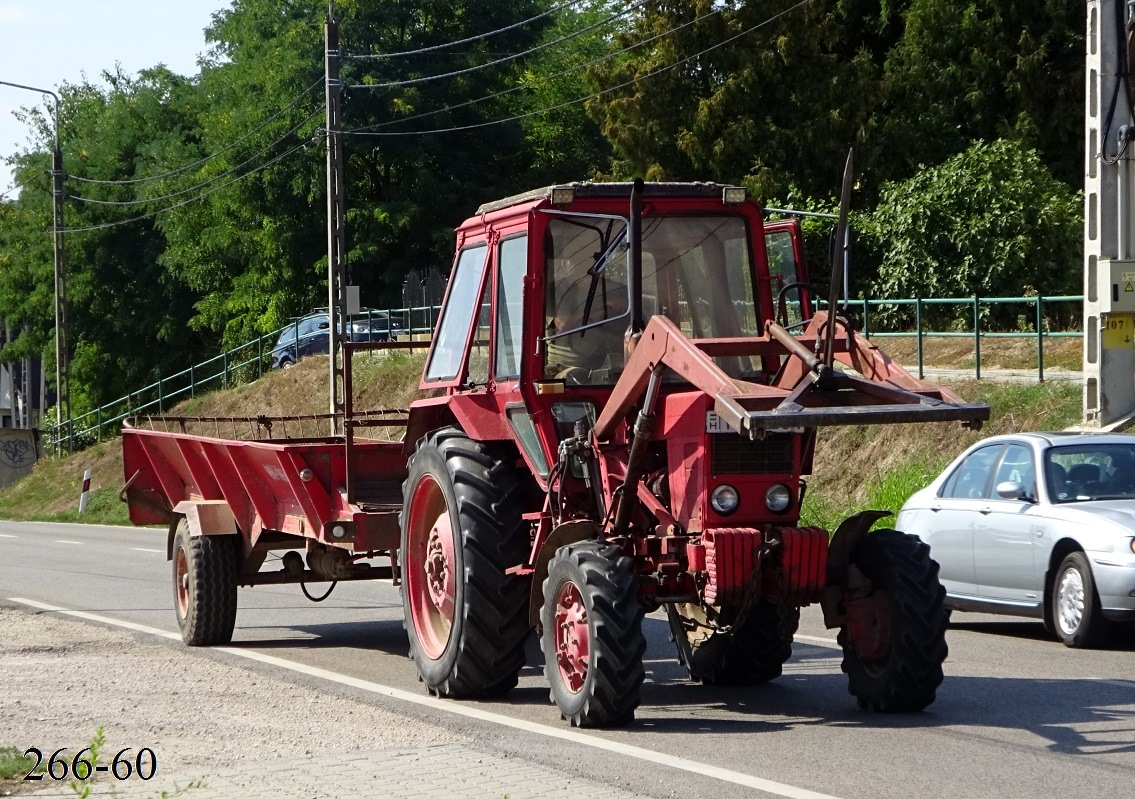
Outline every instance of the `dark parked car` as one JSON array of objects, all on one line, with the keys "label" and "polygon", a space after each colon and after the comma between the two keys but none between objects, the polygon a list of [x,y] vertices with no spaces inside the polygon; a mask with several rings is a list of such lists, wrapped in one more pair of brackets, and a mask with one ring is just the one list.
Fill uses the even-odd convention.
[{"label": "dark parked car", "polygon": [[1113,434],[1027,433],[992,437],[970,447],[926,488],[912,495],[899,513],[897,528],[922,538],[940,566],[940,579],[947,592],[946,605],[955,609],[1037,617],[1069,647],[1083,647],[1104,643],[1112,623],[1135,620],[1135,435]]},{"label": "dark parked car", "polygon": [[[288,368],[296,363],[300,358],[315,354],[327,354],[329,350],[329,318],[327,312],[315,312],[297,320],[283,330],[271,352],[271,368]],[[398,321],[392,320],[386,313],[365,311],[350,318],[348,323],[347,336],[349,340],[358,342],[394,340],[403,327]]]}]

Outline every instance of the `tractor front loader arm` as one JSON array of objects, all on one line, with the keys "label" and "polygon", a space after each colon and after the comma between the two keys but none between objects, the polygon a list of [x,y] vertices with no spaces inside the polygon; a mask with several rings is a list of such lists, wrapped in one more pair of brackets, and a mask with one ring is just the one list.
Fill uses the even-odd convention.
[{"label": "tractor front loader arm", "polygon": [[[811,353],[827,327],[828,315],[819,311],[801,336],[795,337],[771,321],[766,336],[741,339],[688,339],[670,319],[656,314],[648,323],[593,430],[598,441],[608,440],[617,426],[645,393],[652,373],[664,366],[714,399],[714,408],[723,421],[750,438],[763,437],[764,433],[822,426],[955,421],[978,429],[989,416],[989,407],[983,403],[966,403],[951,392],[913,376],[852,330],[838,344],[835,359],[859,374],[833,369]],[[713,362],[714,355],[791,356],[771,386],[733,379]]]}]

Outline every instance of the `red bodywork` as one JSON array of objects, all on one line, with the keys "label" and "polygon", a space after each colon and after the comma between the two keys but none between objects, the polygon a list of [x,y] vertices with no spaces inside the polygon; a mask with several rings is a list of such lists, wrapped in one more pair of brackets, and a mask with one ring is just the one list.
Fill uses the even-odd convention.
[{"label": "red bodywork", "polygon": [[356,488],[358,500],[349,504],[342,488],[346,483],[346,454],[342,439],[233,440],[127,426],[123,431],[124,468],[131,523],[142,525],[171,525],[181,514],[189,518],[194,534],[225,534],[239,531],[245,542],[246,559],[242,571],[243,584],[262,582],[255,576],[268,550],[302,547],[305,540],[352,552],[392,551],[398,548],[401,483],[405,475],[407,459],[400,442],[369,441],[353,443],[353,465],[362,479]]}]

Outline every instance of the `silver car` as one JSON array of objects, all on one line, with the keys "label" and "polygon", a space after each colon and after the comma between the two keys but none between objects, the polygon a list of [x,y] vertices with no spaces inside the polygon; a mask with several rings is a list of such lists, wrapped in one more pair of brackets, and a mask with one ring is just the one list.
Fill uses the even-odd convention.
[{"label": "silver car", "polygon": [[898,513],[897,528],[918,536],[931,547],[932,556],[940,565],[940,578],[947,591],[947,605],[953,609],[1037,617],[1069,647],[1089,647],[1105,643],[1114,622],[1135,621],[1135,435],[1111,434],[1026,433],[991,437],[969,448],[926,488],[913,495]]}]

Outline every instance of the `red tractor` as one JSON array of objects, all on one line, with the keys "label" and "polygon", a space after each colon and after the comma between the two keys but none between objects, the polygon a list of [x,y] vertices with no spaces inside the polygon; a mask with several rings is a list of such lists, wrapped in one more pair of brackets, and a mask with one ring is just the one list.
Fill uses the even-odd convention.
[{"label": "red tractor", "polygon": [[445,394],[412,406],[407,439],[413,448],[402,508],[400,556],[406,624],[412,656],[429,691],[450,696],[496,696],[515,686],[529,630],[540,633],[552,699],[573,726],[619,725],[632,719],[644,676],[642,615],[665,606],[679,655],[693,679],[707,683],[761,683],[782,674],[803,605],[820,601],[828,627],[838,629],[851,691],[864,709],[916,711],[933,702],[946,652],[944,594],[928,546],[895,530],[867,531],[883,513],[862,513],[830,531],[797,524],[819,426],[953,420],[979,427],[989,411],[912,377],[854,331],[843,318],[811,310],[801,239],[796,222],[767,223],[743,189],[706,184],[634,184],[558,185],[484,206],[457,230],[458,254],[421,386]]},{"label": "red tractor", "polygon": [[[233,637],[238,585],[400,579],[411,656],[431,693],[456,697],[499,697],[516,685],[530,631],[540,633],[552,698],[573,726],[612,726],[632,720],[644,677],[643,615],[665,606],[679,656],[694,681],[757,684],[777,677],[789,656],[801,606],[820,601],[827,626],[838,629],[851,691],[866,710],[914,711],[933,702],[946,655],[944,594],[927,547],[912,535],[869,528],[886,513],[866,512],[845,520],[834,533],[798,523],[819,427],[952,420],[979,427],[990,411],[913,377],[853,330],[844,317],[813,309],[797,223],[769,223],[740,187],[637,182],[554,186],[483,206],[457,230],[457,254],[420,387],[433,391],[395,422],[407,425],[403,443],[362,439],[361,429],[393,423],[389,415],[354,411],[348,390],[340,437],[272,438],[290,419],[250,418],[256,441],[236,441],[188,433],[199,420],[176,419],[180,433],[136,422],[124,430],[126,489],[133,522],[167,524],[178,621],[187,644],[222,644]],[[343,341],[348,382],[352,352],[409,344]],[[286,550],[280,571],[260,570],[272,550]],[[836,241],[844,241],[847,190]],[[389,567],[364,562],[388,557]]]}]

